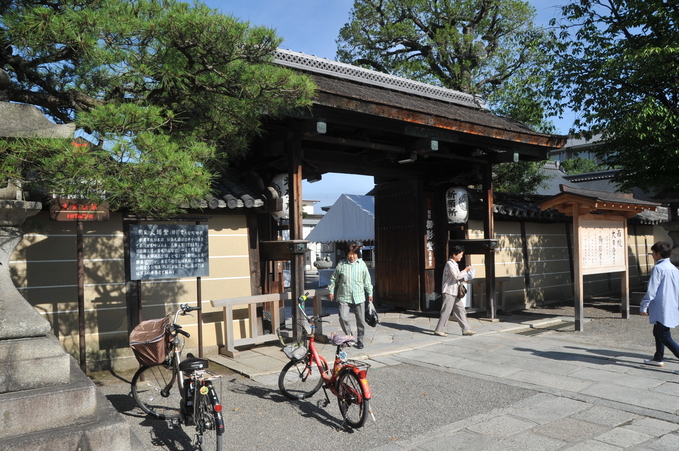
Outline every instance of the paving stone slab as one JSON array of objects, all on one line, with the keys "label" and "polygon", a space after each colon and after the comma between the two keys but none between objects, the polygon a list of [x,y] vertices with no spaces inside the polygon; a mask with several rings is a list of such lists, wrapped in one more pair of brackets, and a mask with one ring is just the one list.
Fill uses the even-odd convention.
[{"label": "paving stone slab", "polygon": [[468,427],[469,430],[497,439],[502,439],[507,437],[535,427],[536,423],[517,418],[509,415],[502,415],[480,423]]},{"label": "paving stone slab", "polygon": [[626,448],[641,444],[654,438],[653,436],[622,427],[613,429],[595,437],[594,438],[595,440],[616,446]]},{"label": "paving stone slab", "polygon": [[587,403],[567,398],[552,396],[547,396],[538,402],[534,402],[516,410],[513,414],[519,417],[533,421],[540,424],[544,424],[554,422],[585,410],[589,407]]},{"label": "paving stone slab", "polygon": [[663,393],[669,395],[679,397],[679,383],[672,381],[660,381],[663,382],[651,390],[658,393]]},{"label": "paving stone slab", "polygon": [[679,450],[679,434],[668,434],[655,441],[648,445],[648,447],[654,450],[661,451],[674,451]]},{"label": "paving stone slab", "polygon": [[560,390],[564,390],[572,392],[580,392],[595,384],[591,381],[588,381],[572,377],[566,377],[547,373],[540,371],[523,370],[516,373],[505,376],[509,379],[517,381]]},{"label": "paving stone slab", "polygon": [[572,418],[611,427],[619,426],[627,423],[631,423],[639,418],[639,416],[631,413],[603,406],[595,405],[587,409],[572,415]]},{"label": "paving stone slab", "polygon": [[612,384],[602,383],[597,383],[581,391],[581,393],[592,396],[627,404],[674,414],[677,409],[676,400],[671,399],[667,395],[650,391],[631,388]]},{"label": "paving stone slab", "polygon": [[590,440],[583,442],[579,443],[571,447],[566,448],[562,451],[622,451],[625,449],[620,447],[608,444],[594,440]]},{"label": "paving stone slab", "polygon": [[[605,382],[622,386],[647,390],[657,387],[663,383],[662,381],[655,379],[644,378],[623,373],[617,373],[606,370],[587,368],[581,368],[570,373],[569,376],[576,377],[582,379],[600,382]],[[679,386],[677,392],[679,395]]]},{"label": "paving stone slab", "polygon": [[550,451],[560,449],[568,443],[533,433],[531,430],[520,434],[513,435],[499,441],[489,448],[487,451]]},{"label": "paving stone slab", "polygon": [[554,422],[545,424],[534,428],[532,432],[543,436],[548,437],[564,442],[574,443],[597,436],[609,430],[609,428],[605,426],[576,419],[568,417]]},{"label": "paving stone slab", "polygon": [[461,431],[455,433],[448,437],[440,437],[421,443],[415,448],[407,448],[428,451],[485,451],[496,443],[494,440],[486,436],[481,435],[466,431]]},{"label": "paving stone slab", "polygon": [[671,422],[645,417],[643,418],[639,418],[629,424],[624,426],[626,429],[630,429],[657,437],[659,437],[675,431],[679,430],[679,425]]},{"label": "paving stone slab", "polygon": [[452,361],[444,365],[445,367],[491,376],[503,378],[521,371],[520,369],[502,365],[490,365],[484,362],[481,362],[463,359],[457,359],[459,360]]}]

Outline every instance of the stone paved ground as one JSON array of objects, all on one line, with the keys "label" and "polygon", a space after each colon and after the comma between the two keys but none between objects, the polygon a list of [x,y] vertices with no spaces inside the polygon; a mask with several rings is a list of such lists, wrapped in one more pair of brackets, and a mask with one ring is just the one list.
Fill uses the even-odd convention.
[{"label": "stone paved ground", "polygon": [[[291,403],[281,396],[276,385],[277,375],[284,362],[275,347],[265,347],[244,352],[239,369],[252,375],[248,378],[216,365],[224,375],[223,399],[227,424],[226,449],[319,450],[504,450],[679,450],[679,376],[672,373],[679,368],[677,361],[669,358],[665,368],[647,367],[642,362],[654,349],[648,319],[634,314],[627,320],[621,319],[614,299],[597,299],[586,305],[584,332],[574,332],[568,321],[573,309],[566,303],[503,316],[499,323],[490,323],[471,317],[477,336],[461,337],[455,324],[450,325],[446,339],[431,334],[434,317],[403,312],[382,313],[383,324],[372,330],[365,351],[350,350],[352,357],[365,359],[373,365],[368,375],[374,395],[372,403],[376,421],[355,432],[343,426],[335,399],[324,407],[322,391],[310,400]],[[191,450],[190,429],[168,431],[164,423],[146,418],[135,406],[129,394],[129,375],[92,375],[111,402],[127,419],[148,450]],[[329,328],[337,327],[333,316]]]}]

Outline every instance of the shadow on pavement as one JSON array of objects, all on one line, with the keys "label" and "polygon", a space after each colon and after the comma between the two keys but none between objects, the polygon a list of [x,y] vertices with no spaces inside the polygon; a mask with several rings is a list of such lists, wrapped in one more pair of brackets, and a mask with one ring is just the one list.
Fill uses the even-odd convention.
[{"label": "shadow on pavement", "polygon": [[303,417],[312,418],[323,424],[329,425],[339,431],[353,432],[353,429],[345,425],[341,416],[337,417],[328,413],[326,408],[333,402],[337,403],[337,398],[329,392],[328,396],[331,403],[327,403],[322,387],[312,398],[298,401],[292,401],[285,397],[276,389],[271,389],[264,386],[254,386],[242,383],[237,379],[233,379],[228,382],[230,391],[235,393],[253,396],[259,399],[263,399],[270,400],[277,403],[287,403]]},{"label": "shadow on pavement", "polygon": [[134,423],[138,423],[139,428],[134,428],[138,435],[140,430],[149,435],[150,443],[154,446],[171,451],[195,450],[192,442],[193,428],[190,427],[186,430],[179,428],[169,430],[166,421],[153,418],[147,415],[140,410],[131,395],[114,394],[105,396],[118,412],[130,418],[135,418]]}]

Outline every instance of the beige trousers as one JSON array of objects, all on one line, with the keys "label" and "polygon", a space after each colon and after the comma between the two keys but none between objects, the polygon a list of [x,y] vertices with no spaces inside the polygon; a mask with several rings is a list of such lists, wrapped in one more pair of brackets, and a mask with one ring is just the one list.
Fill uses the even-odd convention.
[{"label": "beige trousers", "polygon": [[464,298],[458,299],[454,295],[443,293],[443,300],[440,317],[435,330],[439,332],[445,332],[447,327],[448,320],[452,312],[454,318],[460,326],[463,332],[470,329],[470,327],[466,317],[465,302]]}]

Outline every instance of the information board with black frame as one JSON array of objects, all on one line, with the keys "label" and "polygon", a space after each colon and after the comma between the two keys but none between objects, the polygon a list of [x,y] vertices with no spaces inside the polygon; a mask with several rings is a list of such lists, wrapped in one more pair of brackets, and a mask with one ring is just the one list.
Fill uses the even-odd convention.
[{"label": "information board with black frame", "polygon": [[129,233],[130,253],[130,280],[169,279],[191,277],[209,277],[208,225],[147,224],[143,225],[130,225]]}]

